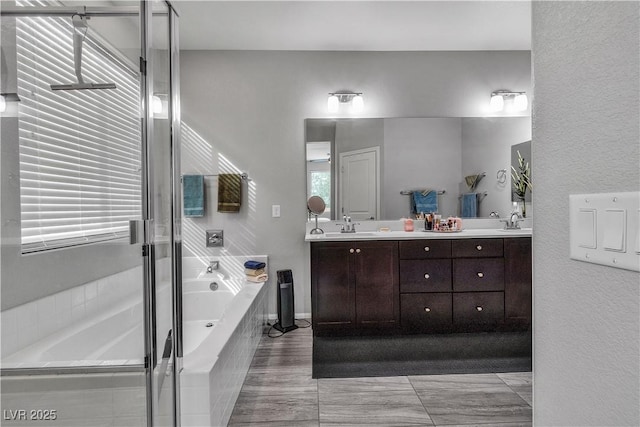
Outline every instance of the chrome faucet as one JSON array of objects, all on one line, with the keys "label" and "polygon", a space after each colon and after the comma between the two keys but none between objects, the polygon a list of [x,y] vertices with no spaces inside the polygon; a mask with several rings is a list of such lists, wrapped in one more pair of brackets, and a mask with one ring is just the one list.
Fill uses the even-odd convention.
[{"label": "chrome faucet", "polygon": [[505,229],[509,230],[512,229],[520,229],[520,227],[519,222],[524,221],[524,219],[518,211],[515,210],[510,213],[509,219],[501,219],[500,221],[505,223]]},{"label": "chrome faucet", "polygon": [[344,223],[340,224],[336,224],[341,226],[341,233],[356,233],[355,225],[359,225],[359,223],[352,223],[351,217],[349,216],[344,215],[343,218]]},{"label": "chrome faucet", "polygon": [[214,270],[218,270],[219,268],[219,261],[210,261],[210,263],[206,270],[207,273],[213,273]]}]

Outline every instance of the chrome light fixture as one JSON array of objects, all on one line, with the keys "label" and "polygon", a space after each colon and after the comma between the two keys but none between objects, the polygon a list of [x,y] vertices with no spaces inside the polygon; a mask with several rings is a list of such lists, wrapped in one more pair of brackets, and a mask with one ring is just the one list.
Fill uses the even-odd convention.
[{"label": "chrome light fixture", "polygon": [[361,93],[353,92],[335,92],[333,93],[329,93],[327,104],[328,110],[331,113],[336,113],[340,110],[340,106],[343,105],[350,104],[350,112],[355,113],[361,113],[364,109],[364,100]]},{"label": "chrome light fixture", "polygon": [[[491,93],[491,97],[489,105],[489,110],[492,112],[498,112],[503,111],[506,107],[510,106],[512,110],[520,112],[526,110],[528,106],[528,100],[525,92],[514,92],[506,90],[498,90]],[[510,101],[508,104],[504,101]]]}]

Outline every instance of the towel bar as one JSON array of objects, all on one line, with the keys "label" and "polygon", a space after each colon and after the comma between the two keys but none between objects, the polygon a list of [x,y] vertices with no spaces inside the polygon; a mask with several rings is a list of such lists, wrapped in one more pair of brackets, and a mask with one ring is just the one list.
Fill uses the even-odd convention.
[{"label": "towel bar", "polygon": [[[244,173],[241,173],[241,179],[244,181],[251,181],[251,179],[249,179],[248,175],[246,172],[242,172]],[[220,175],[218,174],[204,174],[201,176],[206,177],[216,177]],[[182,182],[182,180],[183,174],[180,177]],[[197,175],[195,172],[194,175]]]},{"label": "towel bar", "polygon": [[[418,191],[422,192],[420,190],[416,190],[410,191],[404,190],[399,192],[401,193],[399,194],[405,195],[409,195],[413,194],[414,191]],[[445,194],[446,192],[446,190],[438,190],[437,193],[439,195]]]}]

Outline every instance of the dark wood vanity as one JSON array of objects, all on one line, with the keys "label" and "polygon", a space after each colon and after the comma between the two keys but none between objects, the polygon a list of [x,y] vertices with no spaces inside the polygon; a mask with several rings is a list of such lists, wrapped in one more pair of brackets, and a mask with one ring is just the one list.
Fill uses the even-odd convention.
[{"label": "dark wood vanity", "polygon": [[522,331],[531,328],[531,236],[518,236],[505,238],[470,238],[446,239],[323,241],[311,242],[311,267],[312,319],[314,336],[393,334],[417,334],[502,331]]}]

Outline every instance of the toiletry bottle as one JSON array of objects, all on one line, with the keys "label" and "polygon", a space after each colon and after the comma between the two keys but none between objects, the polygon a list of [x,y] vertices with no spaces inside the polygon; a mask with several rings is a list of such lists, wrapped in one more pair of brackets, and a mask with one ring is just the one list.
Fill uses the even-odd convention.
[{"label": "toiletry bottle", "polygon": [[433,229],[433,215],[432,213],[428,213],[425,218],[425,230],[430,231],[434,230]]}]

